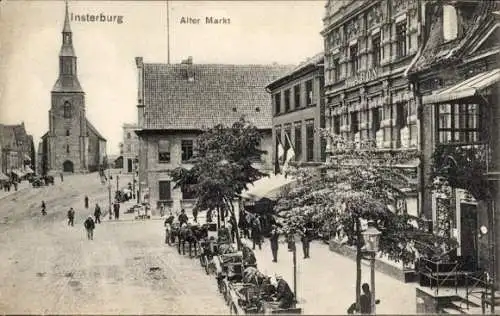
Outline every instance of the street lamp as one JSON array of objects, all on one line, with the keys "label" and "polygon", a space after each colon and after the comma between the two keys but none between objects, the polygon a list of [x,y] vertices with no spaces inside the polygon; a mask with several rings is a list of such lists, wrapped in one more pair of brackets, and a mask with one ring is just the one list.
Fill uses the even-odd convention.
[{"label": "street lamp", "polygon": [[368,228],[362,233],[365,244],[365,251],[370,253],[370,259],[371,281],[371,313],[375,314],[376,307],[375,288],[375,256],[379,249],[379,242],[381,233],[378,229],[374,227],[372,222],[368,222]]},{"label": "street lamp", "polygon": [[295,235],[295,231],[291,231],[287,236],[288,251],[293,253],[293,284],[295,300],[297,301],[297,277],[296,256],[296,248]]}]

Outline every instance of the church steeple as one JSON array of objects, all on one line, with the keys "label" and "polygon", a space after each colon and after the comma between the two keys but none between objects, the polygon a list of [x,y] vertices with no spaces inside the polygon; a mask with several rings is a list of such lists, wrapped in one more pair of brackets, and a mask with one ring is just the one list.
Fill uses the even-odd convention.
[{"label": "church steeple", "polygon": [[73,48],[72,35],[70,24],[68,4],[68,0],[65,0],[65,16],[62,34],[62,44],[59,55],[59,77],[53,89],[54,92],[83,92],[77,77],[77,58]]}]

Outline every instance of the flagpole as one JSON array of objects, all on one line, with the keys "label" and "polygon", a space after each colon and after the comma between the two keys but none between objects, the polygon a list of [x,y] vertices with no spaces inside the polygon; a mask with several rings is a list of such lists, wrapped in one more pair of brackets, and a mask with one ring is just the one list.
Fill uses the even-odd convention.
[{"label": "flagpole", "polygon": [[169,15],[169,2],[168,0],[166,1],[167,11],[167,64],[170,64],[170,32]]}]

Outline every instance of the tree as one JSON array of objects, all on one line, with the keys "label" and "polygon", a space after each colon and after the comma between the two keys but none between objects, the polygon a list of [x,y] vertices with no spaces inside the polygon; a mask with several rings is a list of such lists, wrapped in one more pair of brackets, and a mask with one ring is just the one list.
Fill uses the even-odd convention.
[{"label": "tree", "polygon": [[361,264],[364,242],[362,236],[363,226],[370,220],[381,232],[379,250],[393,260],[405,263],[414,262],[418,253],[428,253],[435,242],[451,246],[455,244],[452,240],[430,234],[425,231],[422,220],[406,213],[404,188],[408,188],[412,183],[403,170],[394,166],[419,157],[416,152],[387,153],[381,154],[370,141],[360,142],[351,142],[322,129],[322,136],[330,139],[333,150],[330,161],[321,166],[316,173],[307,168],[299,166],[293,173],[297,180],[297,186],[281,197],[278,202],[277,211],[287,229],[292,230],[309,222],[321,225],[339,237],[343,238],[343,243],[356,247],[356,302],[359,306],[361,279]]},{"label": "tree", "polygon": [[[207,209],[211,210],[216,209],[219,215],[221,210],[227,210],[235,223],[236,219],[233,202],[247,188],[247,184],[254,182],[266,174],[255,168],[252,164],[266,152],[259,149],[262,136],[258,129],[243,118],[242,118],[229,127],[219,124],[201,134],[197,139],[197,148],[195,157],[191,161],[193,167],[189,169],[180,167],[173,170],[171,174],[176,188],[181,187],[194,193],[197,198],[196,207],[202,210]],[[241,247],[241,240],[238,232],[236,237],[239,250]]]}]

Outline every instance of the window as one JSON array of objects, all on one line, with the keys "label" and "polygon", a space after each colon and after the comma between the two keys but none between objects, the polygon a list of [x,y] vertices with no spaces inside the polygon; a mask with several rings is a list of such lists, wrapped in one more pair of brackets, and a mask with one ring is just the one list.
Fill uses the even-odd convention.
[{"label": "window", "polygon": [[168,140],[160,140],[158,143],[158,161],[161,163],[170,163],[171,158],[170,155],[170,144]]},{"label": "window", "polygon": [[129,131],[127,134],[127,139],[130,139],[131,137],[131,135]]},{"label": "window", "polygon": [[71,105],[67,100],[64,104],[63,108],[64,112],[64,118],[71,118]]},{"label": "window", "polygon": [[463,143],[472,143],[482,141],[484,137],[482,132],[480,107],[476,104],[442,104],[437,106],[436,104],[438,116],[438,132],[439,142],[444,143],[452,143],[456,142]]},{"label": "window", "polygon": [[196,199],[196,197],[195,192],[194,192],[187,187],[189,186],[183,185],[181,188],[182,195],[182,199],[185,200],[192,199]]},{"label": "window", "polygon": [[64,74],[71,75],[72,73],[72,63],[70,59],[63,59],[62,62],[62,73]]},{"label": "window", "polygon": [[295,131],[294,146],[296,157],[296,161],[299,161],[301,157],[302,151],[302,125],[299,123],[295,125]]},{"label": "window", "polygon": [[360,113],[358,112],[353,112],[349,115],[351,115],[351,131],[354,135],[355,134],[359,132],[359,117]]},{"label": "window", "polygon": [[372,109],[372,130],[374,134],[381,128],[381,123],[383,116],[383,108],[381,107],[376,108]]},{"label": "window", "polygon": [[453,40],[457,38],[458,34],[458,24],[457,13],[455,7],[452,5],[443,5],[443,35],[445,42]]},{"label": "window", "polygon": [[341,120],[340,115],[337,115],[333,117],[333,128],[334,134],[339,135],[340,135],[340,130]]},{"label": "window", "polygon": [[131,146],[129,143],[127,146],[127,151],[130,152],[131,152]]},{"label": "window", "polygon": [[276,115],[277,114],[281,112],[281,92],[280,94],[279,92],[274,95],[275,111]]},{"label": "window", "polygon": [[290,111],[290,89],[288,89],[284,91],[284,109],[285,113],[289,111]]},{"label": "window", "polygon": [[301,105],[301,89],[300,85],[296,85],[294,88],[294,103],[295,108],[299,108]]},{"label": "window", "polygon": [[307,104],[308,106],[313,104],[313,82],[312,80],[308,80],[306,83],[306,90]]},{"label": "window", "polygon": [[351,75],[355,75],[358,71],[359,67],[358,52],[358,48],[357,44],[350,46],[350,51],[351,69]]},{"label": "window", "polygon": [[68,130],[66,130],[66,136],[70,136],[70,131]]},{"label": "window", "polygon": [[381,56],[380,52],[381,48],[381,42],[380,35],[375,35],[372,39],[372,65],[373,67],[377,67],[380,66],[381,62]]},{"label": "window", "polygon": [[182,162],[187,161],[193,157],[193,140],[183,140],[181,141],[182,157]]},{"label": "window", "polygon": [[336,82],[339,80],[340,80],[340,65],[338,57],[337,59],[333,60],[332,65],[332,66],[334,69],[333,75],[334,73],[333,81]]},{"label": "window", "polygon": [[170,181],[159,181],[159,200],[163,201],[167,200],[171,200],[171,194]]},{"label": "window", "polygon": [[407,52],[406,39],[406,21],[402,22],[401,22],[396,25],[396,51],[397,57],[402,57],[406,56]]},{"label": "window", "polygon": [[408,110],[408,103],[398,103],[397,106],[397,123],[396,123],[399,128],[403,128],[403,127],[407,126]]},{"label": "window", "polygon": [[306,161],[313,161],[314,159],[314,125],[313,121],[308,121],[306,127]]}]

